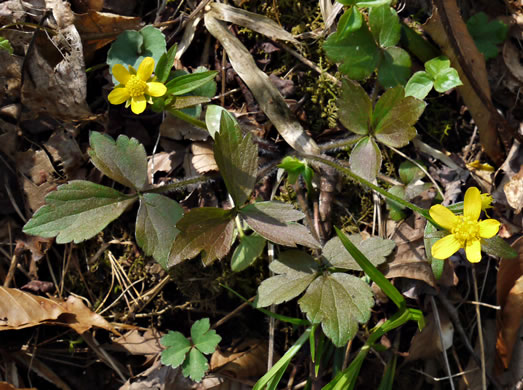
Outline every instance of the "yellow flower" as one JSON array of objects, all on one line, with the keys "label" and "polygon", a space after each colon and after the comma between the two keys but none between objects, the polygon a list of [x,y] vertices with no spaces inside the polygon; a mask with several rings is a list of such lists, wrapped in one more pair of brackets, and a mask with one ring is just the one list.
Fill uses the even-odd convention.
[{"label": "yellow flower", "polygon": [[482,203],[481,210],[486,212],[487,209],[492,208],[491,204],[493,200],[492,196],[490,194],[486,193],[481,193],[481,201]]},{"label": "yellow flower", "polygon": [[482,198],[479,190],[473,186],[466,191],[464,203],[464,211],[463,215],[455,215],[452,211],[441,205],[435,205],[430,208],[429,212],[432,218],[442,227],[451,233],[436,242],[432,247],[431,253],[434,258],[439,259],[445,259],[451,256],[461,248],[465,249],[467,260],[474,263],[481,261],[481,239],[491,238],[497,234],[500,226],[500,222],[494,219],[478,220],[482,209]]},{"label": "yellow flower", "polygon": [[155,66],[153,57],[146,57],[140,64],[137,71],[131,66],[129,66],[129,72],[122,64],[117,64],[113,66],[112,71],[114,77],[120,84],[115,87],[108,96],[109,103],[116,105],[126,102],[126,109],[130,105],[133,113],[138,114],[142,113],[146,108],[147,102],[152,103],[150,97],[158,97],[162,96],[166,93],[167,89],[163,83],[157,82],[155,77],[151,77]]}]

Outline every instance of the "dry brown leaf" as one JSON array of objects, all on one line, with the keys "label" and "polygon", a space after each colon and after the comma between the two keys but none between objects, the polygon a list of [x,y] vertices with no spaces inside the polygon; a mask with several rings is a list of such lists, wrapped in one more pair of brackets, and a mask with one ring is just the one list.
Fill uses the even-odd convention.
[{"label": "dry brown leaf", "polygon": [[219,20],[239,25],[250,29],[275,40],[279,39],[296,43],[297,42],[293,35],[285,30],[273,20],[261,15],[228,5],[216,2],[212,2],[209,6],[212,11],[213,17]]},{"label": "dry brown leaf", "polygon": [[287,143],[296,150],[302,153],[311,154],[319,154],[320,150],[314,140],[306,134],[303,128],[292,113],[282,96],[274,85],[270,81],[268,76],[258,68],[252,56],[242,43],[234,36],[229,32],[225,24],[218,20],[213,10],[205,13],[204,19],[206,28],[221,44],[227,53],[232,66],[236,72],[249,88],[256,99],[260,107],[270,120]]},{"label": "dry brown leaf", "polygon": [[35,388],[18,388],[13,385],[6,382],[0,382],[0,390],[38,390]]},{"label": "dry brown leaf", "polygon": [[68,384],[63,381],[49,366],[44,363],[36,356],[27,352],[23,351],[19,351],[12,354],[15,360],[24,365],[28,369],[29,369],[53,385],[53,387],[57,388],[61,390],[71,390]]},{"label": "dry brown leaf", "polygon": [[83,304],[83,302],[78,298],[71,296],[65,301],[56,301],[11,288],[0,287],[0,330],[20,329],[39,325],[44,323],[55,324],[63,324],[69,326],[80,335],[94,326],[115,332],[112,326],[101,316],[93,312]]},{"label": "dry brown leaf", "polygon": [[519,173],[515,175],[505,184],[503,188],[508,204],[514,209],[516,214],[519,214],[523,208],[523,164],[519,172]]},{"label": "dry brown leaf", "polygon": [[120,33],[126,30],[137,30],[142,26],[141,18],[124,16],[111,13],[101,12],[97,12],[101,9],[95,10],[92,9],[85,13],[74,15],[74,24],[79,33],[83,43],[83,51],[86,59],[92,58],[95,51],[105,46],[115,40]]},{"label": "dry brown leaf", "polygon": [[87,87],[87,80],[80,36],[73,23],[74,18],[69,4],[63,0],[46,0],[45,6],[52,11],[52,18],[46,18],[45,27],[55,30],[56,34],[49,36],[42,32],[37,32],[34,48],[26,54],[29,59],[26,63],[24,82],[22,86],[22,103],[36,114],[47,114],[55,118],[66,120],[78,120],[90,118],[91,113],[86,101]]},{"label": "dry brown leaf", "polygon": [[144,332],[134,329],[113,340],[112,343],[104,348],[108,350],[119,351],[123,350],[132,355],[136,355],[145,356],[147,360],[144,364],[145,365],[154,358],[160,354],[163,349],[163,347],[160,342],[161,335],[156,329],[152,328],[153,329],[148,329]]},{"label": "dry brown leaf", "polygon": [[433,14],[429,20],[424,26],[424,30],[428,32],[432,38],[441,48],[443,52],[451,61],[453,67],[457,69],[463,85],[457,88],[478,127],[480,135],[480,141],[488,156],[499,165],[503,162],[504,157],[498,136],[498,132],[505,132],[505,136],[511,139],[511,130],[506,122],[496,110],[492,103],[484,57],[478,50],[461,16],[455,0],[437,0],[433,9]]},{"label": "dry brown leaf", "polygon": [[79,179],[85,179],[85,173],[79,169],[84,163],[85,159],[76,140],[71,133],[63,129],[56,129],[49,139],[44,145],[56,164],[61,165],[68,180]]},{"label": "dry brown leaf", "polygon": [[209,133],[205,130],[201,128],[195,126],[187,122],[177,118],[169,114],[168,113],[160,126],[160,132],[162,137],[166,137],[175,140],[181,140],[185,139],[193,141],[204,141],[210,137]]},{"label": "dry brown leaf", "polygon": [[523,238],[521,237],[511,245],[518,253],[518,259],[501,259],[497,279],[497,301],[502,310],[498,312],[496,321],[497,331],[496,352],[497,350],[496,369],[498,374],[509,366],[514,346],[518,337],[518,333],[523,315]]},{"label": "dry brown leaf", "polygon": [[193,142],[191,145],[191,151],[192,155],[191,159],[191,163],[195,171],[199,174],[204,174],[210,171],[218,171],[218,167],[215,160],[214,155],[213,148],[210,142]]},{"label": "dry brown leaf", "polygon": [[184,156],[184,150],[186,150],[181,148],[177,151],[167,152],[159,152],[148,158],[148,177],[150,178],[158,172],[163,172],[170,173],[175,169],[182,164]]},{"label": "dry brown leaf", "polygon": [[[228,377],[242,379],[255,379],[260,377],[266,372],[267,356],[268,351],[266,341],[250,339],[243,342],[235,348],[231,350],[225,351],[216,350],[211,357],[210,368],[213,372],[225,375]],[[279,358],[275,356],[275,361]]]},{"label": "dry brown leaf", "polygon": [[25,195],[26,208],[32,212],[36,211],[40,207],[45,203],[44,198],[49,192],[55,189],[58,183],[55,177],[55,170],[47,154],[42,150],[28,150],[25,152],[16,152],[16,165],[20,174],[20,179]]},{"label": "dry brown leaf", "polygon": [[454,327],[445,311],[439,311],[440,322],[441,326],[441,332],[443,336],[443,348],[439,334],[438,327],[433,312],[425,316],[426,325],[421,332],[417,332],[412,339],[407,360],[411,361],[421,359],[429,359],[439,357],[443,351],[449,348],[453,343]]}]

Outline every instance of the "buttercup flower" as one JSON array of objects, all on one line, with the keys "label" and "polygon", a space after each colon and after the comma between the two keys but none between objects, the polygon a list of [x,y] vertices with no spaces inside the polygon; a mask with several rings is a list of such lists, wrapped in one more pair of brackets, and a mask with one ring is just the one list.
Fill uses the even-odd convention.
[{"label": "buttercup flower", "polygon": [[126,109],[130,105],[133,113],[138,114],[142,113],[145,109],[148,102],[152,104],[151,97],[159,97],[164,95],[167,90],[166,86],[162,83],[155,81],[157,77],[151,77],[155,66],[153,57],[146,57],[140,64],[137,71],[130,65],[128,71],[123,65],[119,64],[114,65],[112,69],[113,76],[120,84],[115,87],[108,96],[109,103],[116,105],[126,102]]},{"label": "buttercup flower", "polygon": [[481,210],[486,212],[487,209],[492,208],[491,202],[492,204],[493,199],[491,195],[487,193],[481,193],[481,199],[482,205]]},{"label": "buttercup flower", "polygon": [[500,222],[494,219],[478,220],[482,209],[482,198],[479,190],[473,186],[466,191],[464,202],[464,211],[463,215],[455,215],[452,211],[441,205],[435,205],[430,208],[429,212],[432,218],[442,227],[451,233],[436,242],[432,247],[431,253],[434,258],[439,259],[445,259],[451,256],[461,248],[465,249],[467,260],[474,263],[481,261],[481,239],[491,238],[497,234],[500,226]]}]

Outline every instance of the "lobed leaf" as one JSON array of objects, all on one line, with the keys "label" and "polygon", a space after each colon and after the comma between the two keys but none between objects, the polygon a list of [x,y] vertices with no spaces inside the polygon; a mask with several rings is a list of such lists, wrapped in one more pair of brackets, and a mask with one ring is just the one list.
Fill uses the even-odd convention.
[{"label": "lobed leaf", "polygon": [[373,8],[369,11],[369,23],[372,34],[381,47],[387,47],[394,46],[400,41],[401,26],[396,11],[388,5],[383,5]]},{"label": "lobed leaf", "polygon": [[466,25],[479,51],[484,55],[486,60],[497,57],[498,49],[496,45],[502,43],[506,38],[508,30],[508,26],[503,22],[498,20],[488,21],[488,16],[483,12],[479,12],[469,18]]},{"label": "lobed leaf", "polygon": [[191,343],[183,334],[179,332],[170,331],[160,339],[161,344],[167,348],[162,351],[161,356],[161,360],[162,364],[171,366],[171,367],[175,368],[181,365],[184,361],[186,357],[187,352],[192,348]]},{"label": "lobed leaf", "polygon": [[411,67],[411,60],[409,54],[404,50],[398,47],[389,47],[384,49],[382,53],[383,57],[378,70],[378,80],[383,87],[388,88],[392,88],[399,85],[405,85],[411,73],[410,69]]},{"label": "lobed leaf", "polygon": [[46,196],[46,204],[37,210],[31,219],[25,224],[23,231],[28,234],[44,237],[55,237],[58,244],[72,242],[77,243],[91,238],[100,232],[111,222],[122,214],[137,199],[136,195],[125,195],[111,188],[87,181],[78,180],[59,186],[57,190],[52,192]]},{"label": "lobed leaf", "polygon": [[321,322],[324,333],[337,347],[343,347],[348,341],[354,337],[358,328],[358,323],[366,323],[370,317],[370,310],[374,303],[372,291],[368,285],[360,279],[354,276],[342,273],[322,274],[312,282],[299,302],[301,310],[306,313],[308,319],[315,324]]},{"label": "lobed leaf", "polygon": [[11,44],[7,38],[0,36],[0,49],[3,50],[7,51],[11,56],[14,52],[13,48]]},{"label": "lobed leaf", "polygon": [[[390,254],[395,247],[394,241],[377,237],[372,237],[365,240],[358,234],[347,235],[348,239],[365,255],[374,266],[378,266],[386,261],[386,257]],[[344,269],[362,271],[361,268],[349,252],[345,250],[344,246],[339,238],[335,236],[326,243],[323,249],[323,255],[329,262],[331,266]]]},{"label": "lobed leaf", "polygon": [[215,134],[220,132],[221,121],[222,115],[227,116],[228,120],[232,121],[237,126],[237,122],[235,117],[225,109],[223,107],[216,105],[208,105],[206,110],[205,119],[206,126],[209,133],[214,140]]},{"label": "lobed leaf", "polygon": [[231,120],[228,116],[222,115],[220,133],[215,134],[214,156],[219,169],[228,190],[237,208],[243,205],[250,195],[254,187],[258,166],[258,150],[257,145],[253,142],[250,132],[242,140],[241,131],[238,125]]},{"label": "lobed leaf", "polygon": [[297,245],[302,245],[313,248],[318,248],[319,244],[306,227],[300,224],[290,222],[303,218],[303,213],[293,209],[291,205],[274,202],[258,202],[260,203],[251,204],[239,210],[241,218],[249,225],[249,227],[268,240],[278,244],[293,247]]},{"label": "lobed leaf", "polygon": [[151,193],[146,193],[140,199],[140,205],[137,216],[135,231],[136,240],[139,246],[144,250],[145,254],[153,257],[162,267],[166,268],[171,247],[179,231],[176,227],[176,223],[183,217],[183,208],[175,201],[163,195]]},{"label": "lobed leaf", "polygon": [[[339,69],[343,73],[355,80],[363,80],[369,77],[374,71],[378,63],[380,53],[364,19],[362,25],[358,30],[352,31],[341,36],[337,32],[330,35],[323,45],[326,55],[334,62],[342,64]],[[355,9],[354,12],[360,12]]]},{"label": "lobed leaf", "polygon": [[307,288],[317,275],[318,269],[318,264],[311,256],[304,252],[296,250],[281,252],[277,259],[273,260],[269,267],[276,275],[264,280],[258,288],[258,294],[257,307],[263,307],[288,301],[298,296]]},{"label": "lobed leaf", "polygon": [[266,240],[262,237],[256,234],[250,235],[251,236],[246,235],[241,238],[240,243],[233,253],[231,260],[231,267],[232,271],[237,272],[242,271],[252,264],[262,253],[265,246]]},{"label": "lobed leaf", "polygon": [[342,82],[342,86],[341,97],[337,99],[338,115],[340,122],[349,130],[357,134],[364,135],[368,134],[369,132],[370,119],[372,114],[372,105],[369,97],[359,83],[344,79]]},{"label": "lobed leaf", "polygon": [[217,346],[221,340],[221,336],[217,335],[215,330],[210,330],[209,318],[204,318],[197,321],[192,325],[191,330],[191,336],[194,347],[198,349],[201,353],[206,354],[210,354],[215,351]]},{"label": "lobed leaf", "polygon": [[418,99],[423,100],[429,93],[432,89],[434,83],[432,79],[427,72],[423,71],[419,71],[414,73],[408,81],[405,87],[405,96],[412,96]]},{"label": "lobed leaf", "polygon": [[124,135],[120,135],[115,142],[110,136],[97,132],[91,132],[90,137],[90,148],[89,153],[92,163],[104,174],[110,178],[128,187],[138,190],[142,190],[145,186],[147,182],[147,158],[145,150],[142,144],[134,138],[129,138]]},{"label": "lobed leaf", "polygon": [[192,348],[189,353],[187,358],[183,364],[183,374],[185,377],[189,377],[196,382],[200,382],[208,368],[208,364],[207,360],[203,354],[195,348]]},{"label": "lobed leaf", "polygon": [[194,257],[203,251],[202,260],[205,265],[208,265],[217,259],[221,259],[229,252],[232,245],[234,228],[234,214],[232,210],[225,210],[218,208],[205,207],[193,209],[182,218],[176,226],[180,231],[170,251],[168,265],[170,267],[180,263],[183,261]]},{"label": "lobed leaf", "polygon": [[375,180],[381,166],[382,160],[381,152],[372,137],[364,137],[356,143],[351,152],[349,162],[352,171],[356,174],[371,182]]},{"label": "lobed leaf", "polygon": [[337,31],[336,31],[338,39],[344,39],[348,33],[358,30],[362,25],[363,18],[361,14],[356,7],[349,7],[340,18],[337,27]]}]

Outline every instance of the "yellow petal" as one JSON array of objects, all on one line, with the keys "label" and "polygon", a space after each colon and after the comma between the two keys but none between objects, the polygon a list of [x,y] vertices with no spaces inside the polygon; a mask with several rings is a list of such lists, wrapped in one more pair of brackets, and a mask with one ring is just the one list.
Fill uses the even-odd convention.
[{"label": "yellow petal", "polygon": [[475,187],[470,187],[466,192],[464,202],[464,216],[469,218],[475,221],[477,221],[479,217],[481,212],[482,204],[481,195],[479,189]]},{"label": "yellow petal", "polygon": [[129,72],[124,66],[120,64],[117,64],[113,66],[112,71],[114,78],[120,83],[124,85],[127,83],[130,77],[130,73]]},{"label": "yellow petal", "polygon": [[137,114],[137,115],[142,113],[145,110],[146,106],[146,100],[144,96],[142,95],[143,96],[132,97],[131,105],[131,109],[133,113]]},{"label": "yellow petal", "polygon": [[146,94],[147,94],[154,97],[158,97],[162,96],[166,93],[167,89],[165,85],[163,83],[157,82],[150,82],[148,83],[147,84],[147,90]]},{"label": "yellow petal", "polygon": [[439,259],[445,259],[451,256],[461,248],[459,241],[452,234],[446,236],[439,240],[432,246],[431,253],[434,258]]},{"label": "yellow petal", "polygon": [[430,216],[435,220],[437,224],[438,224],[445,229],[450,231],[455,225],[458,221],[458,217],[450,210],[443,206],[438,204],[431,207],[429,211]]},{"label": "yellow petal", "polygon": [[479,231],[479,233],[481,238],[491,238],[497,234],[499,230],[500,226],[500,222],[494,219],[487,219],[479,222],[480,233]]},{"label": "yellow petal", "polygon": [[467,260],[472,263],[476,263],[480,261],[481,259],[481,245],[479,240],[474,240],[470,241],[467,241],[465,249]]},{"label": "yellow petal", "polygon": [[128,90],[124,87],[117,87],[112,90],[108,96],[108,99],[111,104],[116,105],[124,103],[130,96]]},{"label": "yellow petal", "polygon": [[146,81],[150,78],[154,70],[154,59],[151,57],[146,57],[141,63],[138,68],[137,75],[141,80]]}]

